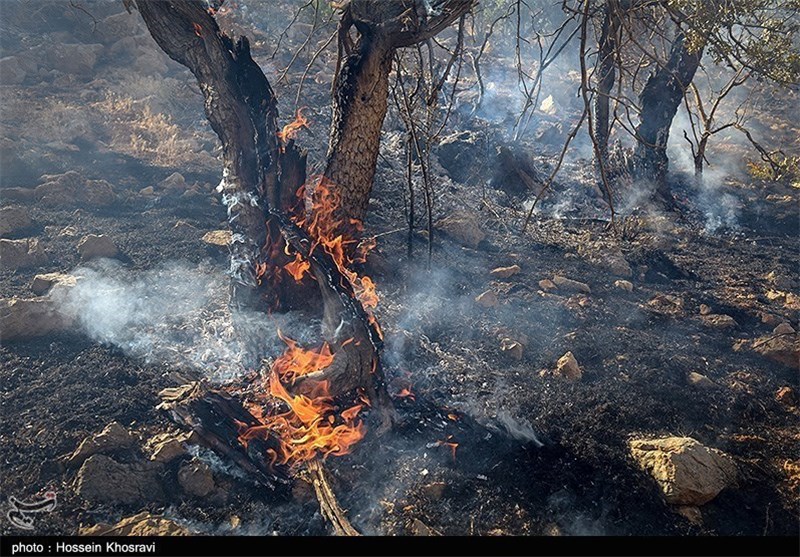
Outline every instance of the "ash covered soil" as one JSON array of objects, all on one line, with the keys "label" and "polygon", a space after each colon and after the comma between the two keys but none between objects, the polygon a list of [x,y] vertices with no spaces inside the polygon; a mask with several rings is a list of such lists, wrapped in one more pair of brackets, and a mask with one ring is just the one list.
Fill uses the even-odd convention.
[{"label": "ash covered soil", "polygon": [[[611,229],[587,160],[570,160],[523,234],[524,204],[536,192],[510,192],[494,171],[493,140],[504,132],[488,120],[454,115],[452,129],[469,132],[432,157],[434,235],[430,260],[421,184],[417,184],[417,225],[409,258],[404,138],[399,117],[388,115],[366,234],[377,235],[377,247],[363,270],[377,281],[381,301],[376,314],[387,336],[383,362],[401,419],[392,432],[364,439],[350,455],[326,460],[334,488],[355,527],[368,534],[478,535],[672,534],[791,535],[797,533],[800,480],[797,355],[798,267],[798,190],[784,184],[727,179],[709,202],[677,172],[673,177],[680,212],[628,209]],[[110,524],[145,511],[189,532],[228,534],[326,534],[313,492],[300,480],[289,490],[269,491],[207,450],[183,442],[173,457],[149,463],[158,442],[179,435],[173,423],[157,408],[159,390],[179,384],[181,370],[206,373],[216,382],[242,381],[248,370],[225,360],[226,331],[207,327],[225,306],[227,250],[202,239],[208,232],[226,229],[226,213],[215,191],[221,165],[216,139],[203,117],[202,99],[189,73],[158,51],[140,21],[111,4],[88,3],[96,25],[82,12],[55,1],[33,12],[11,2],[3,4],[2,174],[3,239],[26,240],[27,254],[3,253],[0,298],[33,298],[33,277],[45,273],[84,273],[83,284],[109,284],[126,293],[125,306],[92,306],[92,288],[85,288],[70,310],[82,316],[119,315],[119,320],[86,322],[28,339],[4,340],[0,351],[2,401],[0,499],[29,499],[55,489],[58,507],[36,518],[36,533],[76,534],[82,526]],[[707,503],[691,495],[676,504],[634,456],[630,441],[692,438],[732,465]],[[323,161],[329,107],[326,66],[304,85],[313,128],[299,138],[313,162]],[[796,150],[799,123],[783,120],[796,99],[785,99],[761,120]],[[92,233],[110,238],[118,250],[112,261],[82,256],[77,245]],[[83,439],[95,437],[113,421],[121,426],[113,442],[89,457],[73,454]],[[253,50],[272,83],[292,55],[270,59],[273,46],[256,37]],[[280,322],[304,341],[317,339],[317,315],[294,314]],[[283,115],[292,114],[296,77],[276,86]],[[262,352],[273,358],[282,346],[270,321],[264,327]],[[545,174],[555,158],[542,153],[530,159]],[[468,153],[475,166],[467,174],[454,153]],[[536,142],[522,140],[518,150],[536,152]],[[4,519],[2,533],[23,533]],[[118,496],[120,480],[135,486]],[[617,191],[622,207],[632,191]],[[169,301],[183,303],[174,317]],[[733,209],[715,213],[722,200]]]}]

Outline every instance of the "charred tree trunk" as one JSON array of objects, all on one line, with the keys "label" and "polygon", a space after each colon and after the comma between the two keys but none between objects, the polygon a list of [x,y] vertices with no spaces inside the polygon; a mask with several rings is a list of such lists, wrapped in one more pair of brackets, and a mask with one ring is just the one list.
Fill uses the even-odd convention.
[{"label": "charred tree trunk", "polygon": [[[339,26],[339,65],[333,88],[333,113],[326,167],[324,173],[325,178],[339,193],[341,199],[342,233],[352,236],[358,236],[358,227],[352,221],[364,222],[373,184],[380,143],[380,135],[388,104],[389,82],[393,55],[396,49],[420,43],[436,35],[468,11],[477,0],[416,0],[400,2],[389,2],[382,0],[351,0],[343,12]],[[358,39],[353,43],[349,33],[354,26],[358,33]]]},{"label": "charred tree trunk", "polygon": [[666,152],[670,128],[686,90],[694,77],[702,56],[702,50],[690,51],[686,47],[684,34],[679,30],[673,43],[668,61],[659,67],[651,74],[640,95],[641,107],[640,122],[636,130],[637,144],[634,161],[634,168],[637,179],[652,181],[656,186],[656,193],[664,202],[669,202],[671,196],[667,182],[668,157]]},{"label": "charred tree trunk", "polygon": [[600,157],[603,159],[603,163],[607,162],[610,127],[610,97],[615,83],[616,75],[615,55],[617,48],[617,37],[619,28],[616,10],[616,0],[609,0],[606,5],[598,48],[599,62],[597,92],[594,101],[594,115],[595,137]]}]

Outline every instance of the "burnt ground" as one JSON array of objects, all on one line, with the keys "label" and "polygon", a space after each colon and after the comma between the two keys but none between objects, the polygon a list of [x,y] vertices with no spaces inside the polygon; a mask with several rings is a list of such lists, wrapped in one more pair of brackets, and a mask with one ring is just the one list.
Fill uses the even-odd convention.
[{"label": "burnt ground", "polygon": [[[366,533],[405,534],[429,530],[443,534],[622,535],[678,534],[789,535],[798,532],[798,410],[775,399],[780,387],[798,388],[797,371],[750,351],[741,343],[768,335],[781,320],[797,326],[797,189],[783,184],[731,178],[720,189],[737,200],[736,221],[719,228],[708,227],[708,206],[678,173],[672,176],[682,212],[629,211],[621,216],[622,233],[610,230],[595,189],[585,177],[588,161],[572,160],[524,235],[520,233],[524,200],[488,186],[489,175],[458,182],[434,159],[434,220],[466,210],[487,236],[473,248],[437,230],[429,266],[425,226],[419,220],[411,259],[407,255],[402,137],[397,117],[389,115],[367,232],[378,235],[378,248],[365,269],[376,279],[382,300],[377,313],[388,338],[383,360],[393,393],[409,388],[415,398],[396,398],[401,420],[390,434],[365,439],[349,456],[327,459],[336,490],[354,525]],[[3,57],[65,43],[103,45],[93,63],[67,71],[45,55],[20,83],[2,86],[2,206],[24,206],[35,224],[13,237],[36,237],[45,255],[35,266],[0,274],[0,297],[30,297],[30,283],[37,273],[72,270],[81,263],[75,244],[87,233],[111,236],[123,254],[121,272],[132,276],[175,260],[225,270],[226,254],[200,241],[206,231],[225,228],[226,214],[212,187],[220,179],[214,136],[203,119],[202,103],[188,73],[159,54],[140,27],[120,18],[119,7],[92,6],[97,28],[72,9],[15,12],[5,4]],[[191,498],[166,485],[167,500],[146,505],[90,505],[75,494],[75,472],[62,463],[82,439],[116,419],[143,441],[175,427],[156,407],[160,389],[174,384],[172,363],[138,357],[77,330],[47,337],[3,343],[0,349],[2,401],[0,496],[30,497],[54,487],[60,500],[55,511],[37,522],[37,533],[76,533],[79,525],[113,521],[143,509],[165,514],[201,533],[322,534],[327,531],[315,501],[301,485],[288,494],[270,493],[218,462],[212,466],[220,491],[212,498]],[[634,436],[685,435],[732,455],[741,471],[738,483],[701,508],[702,521],[693,523],[664,502],[655,482],[628,457],[627,441]],[[118,200],[105,208],[79,203],[46,207],[19,193],[46,181],[40,176],[70,171],[111,183]],[[306,87],[316,120],[310,135],[300,137],[316,162],[322,161],[327,100],[323,81]],[[544,292],[538,282],[558,274],[590,285],[592,294]],[[571,383],[549,373],[565,351],[572,351],[585,374]],[[632,293],[613,285],[620,277],[601,259],[618,251],[632,268]],[[701,303],[736,320],[734,329],[709,328],[700,318]],[[465,119],[453,122],[490,137],[503,135],[489,122]],[[189,192],[165,190],[159,184],[176,170],[185,177]],[[660,311],[649,302],[663,294],[683,301],[676,311]],[[687,383],[690,371],[705,374],[715,386],[704,390]],[[493,279],[490,269],[515,264],[522,270],[508,279]],[[524,345],[520,360],[500,350],[503,337]],[[498,294],[498,306],[483,308],[474,299],[489,288]],[[268,73],[282,65],[267,56],[271,49],[255,46]],[[797,121],[776,132],[776,137],[797,137]],[[294,97],[292,83],[275,88],[282,98]],[[110,15],[122,30],[103,34]],[[766,122],[786,118],[779,103]],[[2,533],[18,533],[3,520]],[[444,441],[458,443],[454,454]]]}]

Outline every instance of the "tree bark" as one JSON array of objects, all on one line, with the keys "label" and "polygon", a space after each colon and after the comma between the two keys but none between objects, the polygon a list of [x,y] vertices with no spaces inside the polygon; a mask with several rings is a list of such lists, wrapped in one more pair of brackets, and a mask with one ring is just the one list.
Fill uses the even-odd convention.
[{"label": "tree bark", "polygon": [[594,101],[594,116],[595,136],[600,156],[603,160],[603,164],[607,161],[610,127],[610,97],[615,83],[616,75],[615,55],[617,48],[617,38],[619,26],[615,0],[609,0],[606,4],[598,48],[599,63],[597,91]]},{"label": "tree bark", "polygon": [[686,89],[690,84],[699,66],[702,55],[702,49],[696,52],[689,51],[686,47],[684,34],[679,30],[672,44],[669,60],[660,66],[651,74],[640,95],[641,108],[640,122],[636,130],[637,145],[634,157],[634,171],[637,179],[651,181],[655,184],[657,195],[664,201],[668,202],[672,197],[667,183],[668,157],[666,152],[670,128]]}]

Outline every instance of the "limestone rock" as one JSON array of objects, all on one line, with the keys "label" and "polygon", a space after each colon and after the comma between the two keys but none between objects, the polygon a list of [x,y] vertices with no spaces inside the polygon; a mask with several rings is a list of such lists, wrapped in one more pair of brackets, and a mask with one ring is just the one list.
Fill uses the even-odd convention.
[{"label": "limestone rock", "polygon": [[0,209],[0,237],[4,238],[24,231],[32,226],[33,222],[29,215],[27,209],[20,207],[7,206]]},{"label": "limestone rock", "polygon": [[477,217],[469,213],[461,211],[449,216],[437,222],[436,227],[451,238],[468,247],[475,248],[487,237],[481,228]]},{"label": "limestone rock", "polygon": [[475,298],[476,303],[481,306],[487,308],[495,307],[499,304],[499,300],[496,294],[492,290],[487,290]]},{"label": "limestone rock", "polygon": [[178,472],[178,481],[183,490],[190,495],[198,497],[205,497],[214,491],[215,487],[214,479],[210,469],[205,463],[198,459],[193,459],[182,464]]},{"label": "limestone rock", "polygon": [[614,286],[624,291],[629,293],[633,291],[633,285],[630,281],[626,280],[617,280],[614,282]]},{"label": "limestone rock", "polygon": [[147,197],[155,195],[155,190],[153,186],[148,186],[139,190],[139,194]]},{"label": "limestone rock", "polygon": [[5,271],[16,271],[17,269],[31,267],[40,263],[44,256],[39,246],[38,240],[29,238],[20,240],[0,239],[0,268]]},{"label": "limestone rock", "polygon": [[148,441],[146,449],[151,453],[150,460],[163,463],[168,463],[189,453],[185,445],[188,440],[190,434],[173,434],[165,433],[156,435]]},{"label": "limestone rock", "polygon": [[231,230],[215,230],[206,233],[202,238],[202,241],[209,245],[227,248],[230,243],[232,236]]},{"label": "limestone rock", "polygon": [[148,461],[126,464],[120,463],[105,455],[95,454],[85,461],[78,472],[76,481],[77,493],[80,497],[93,504],[113,504],[136,505],[165,501],[164,492],[159,480],[164,468],[159,464]]},{"label": "limestone rock", "polygon": [[582,375],[582,371],[576,359],[571,351],[567,351],[556,363],[555,375],[562,377],[570,381],[576,381],[581,379]]},{"label": "limestone rock", "polygon": [[515,264],[511,266],[505,267],[499,267],[494,269],[489,273],[493,277],[503,279],[509,278],[515,275],[521,271],[520,266]]},{"label": "limestone rock", "polygon": [[120,450],[131,448],[135,444],[136,440],[122,425],[115,421],[113,421],[106,426],[100,433],[86,437],[67,460],[67,465],[76,467],[80,465],[88,458],[96,454],[106,454],[113,453]]},{"label": "limestone rock", "polygon": [[564,277],[560,275],[554,275],[552,281],[559,290],[570,292],[580,292],[588,294],[591,293],[591,288],[587,284]]},{"label": "limestone rock", "polygon": [[687,381],[690,385],[702,389],[706,389],[713,388],[717,385],[713,381],[706,376],[697,372],[690,372],[687,377]]},{"label": "limestone rock", "polygon": [[0,302],[0,321],[3,325],[0,329],[0,336],[4,341],[11,340],[21,340],[46,335],[64,330],[69,326],[69,321],[57,311],[55,304],[50,299],[37,298],[33,299],[3,298]]},{"label": "limestone rock", "polygon": [[114,525],[102,523],[91,526],[80,526],[78,535],[85,536],[187,536],[191,533],[184,527],[169,519],[144,511],[135,515],[123,518]]},{"label": "limestone rock", "polygon": [[701,319],[705,326],[720,329],[733,329],[739,326],[733,317],[723,314],[707,314],[705,315],[701,315]]},{"label": "limestone rock", "polygon": [[183,175],[177,172],[175,172],[162,181],[159,185],[159,188],[172,193],[182,193],[188,189],[188,186]]},{"label": "limestone rock", "polygon": [[77,277],[68,274],[56,273],[48,273],[44,274],[37,274],[34,279],[31,285],[31,289],[35,295],[40,296],[45,294],[55,285],[62,285],[66,287],[74,287],[77,283]]},{"label": "limestone rock", "polygon": [[114,243],[108,236],[89,234],[82,238],[77,247],[83,261],[86,261],[97,258],[111,258],[116,257],[119,253],[118,249]]},{"label": "limestone rock", "polygon": [[651,474],[659,484],[668,503],[676,505],[698,506],[707,503],[716,497],[723,489],[735,485],[737,474],[736,464],[728,455],[718,450],[706,447],[694,439],[687,437],[667,437],[654,439],[636,439],[629,442],[630,454],[640,467]]}]

